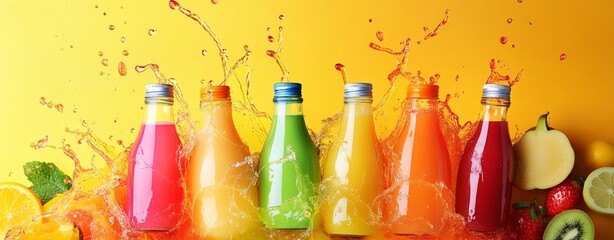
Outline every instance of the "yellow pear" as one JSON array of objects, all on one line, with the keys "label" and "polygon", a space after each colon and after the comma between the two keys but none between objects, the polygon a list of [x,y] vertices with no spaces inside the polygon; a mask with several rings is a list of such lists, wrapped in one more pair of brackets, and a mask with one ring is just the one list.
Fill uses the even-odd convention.
[{"label": "yellow pear", "polygon": [[517,144],[514,145],[515,162],[516,172],[514,181],[514,185],[524,190],[539,189],[547,189],[555,186],[567,178],[571,171],[574,165],[575,154],[567,137],[563,132],[549,128],[547,120],[548,113],[539,117],[536,127],[527,131]]}]

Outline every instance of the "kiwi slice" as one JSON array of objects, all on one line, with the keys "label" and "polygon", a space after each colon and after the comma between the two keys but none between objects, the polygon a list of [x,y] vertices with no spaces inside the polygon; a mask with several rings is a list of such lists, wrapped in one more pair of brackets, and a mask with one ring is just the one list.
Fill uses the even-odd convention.
[{"label": "kiwi slice", "polygon": [[594,227],[591,218],[583,211],[574,209],[565,211],[555,216],[550,222],[545,230],[543,238],[545,240],[575,240],[594,239]]}]

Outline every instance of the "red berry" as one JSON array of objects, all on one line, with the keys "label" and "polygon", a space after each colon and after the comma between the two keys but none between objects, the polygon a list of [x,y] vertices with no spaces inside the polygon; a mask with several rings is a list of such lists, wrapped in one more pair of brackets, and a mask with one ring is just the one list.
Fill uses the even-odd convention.
[{"label": "red berry", "polygon": [[582,185],[583,179],[579,178],[569,178],[558,185],[548,190],[545,201],[545,205],[547,210],[547,216],[553,217],[562,212],[568,210],[572,209],[576,209],[579,205],[582,198]]},{"label": "red berry", "polygon": [[537,240],[542,239],[544,231],[546,227],[546,223],[543,216],[544,214],[543,208],[541,206],[537,205],[537,201],[535,199],[535,203],[530,204],[526,202],[521,202],[514,204],[514,208],[510,214],[510,226],[513,231],[517,234],[517,239],[530,240]]}]

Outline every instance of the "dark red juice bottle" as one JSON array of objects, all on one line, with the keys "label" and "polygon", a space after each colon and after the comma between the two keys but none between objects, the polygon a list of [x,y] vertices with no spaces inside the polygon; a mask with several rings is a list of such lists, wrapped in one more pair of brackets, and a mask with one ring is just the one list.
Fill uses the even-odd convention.
[{"label": "dark red juice bottle", "polygon": [[173,102],[173,86],[165,84],[150,84],[146,86],[145,108],[145,118],[136,141],[133,145],[129,157],[129,166],[128,173],[126,213],[131,226],[136,230],[147,231],[153,230],[162,231],[173,230],[181,219],[183,207],[182,205],[184,196],[180,168],[183,164],[179,156],[179,151],[181,143],[176,130],[174,121]]},{"label": "dark red juice bottle", "polygon": [[511,87],[497,84],[486,84],[483,89],[482,104],[480,116],[475,133],[467,144],[459,165],[456,189],[456,212],[465,218],[467,222],[467,228],[474,231],[487,232],[494,231],[507,225],[512,185],[514,177],[514,164],[512,147],[506,119],[507,110],[510,105],[510,95]]}]

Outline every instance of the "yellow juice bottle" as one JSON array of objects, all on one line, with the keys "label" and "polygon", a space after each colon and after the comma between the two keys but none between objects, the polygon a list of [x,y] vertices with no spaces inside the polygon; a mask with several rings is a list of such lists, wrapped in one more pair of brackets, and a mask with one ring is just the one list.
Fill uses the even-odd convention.
[{"label": "yellow juice bottle", "polygon": [[377,225],[378,207],[375,201],[376,197],[383,191],[383,160],[374,127],[372,109],[372,85],[367,83],[350,83],[345,85],[345,101],[342,122],[338,137],[334,141],[330,149],[324,165],[323,180],[325,194],[321,211],[325,231],[331,235],[354,236],[373,236],[377,231]]},{"label": "yellow juice bottle", "polygon": [[232,107],[230,99],[230,88],[226,86],[214,86],[201,89],[201,110],[203,114],[203,127],[198,133],[198,139],[191,154],[186,176],[186,183],[190,204],[192,223],[197,234],[201,237],[209,239],[226,239],[249,236],[251,230],[258,228],[259,222],[256,206],[258,205],[257,187],[254,183],[256,178],[254,166],[250,165],[246,158],[250,156],[250,151],[240,138],[234,125],[232,115]]}]

